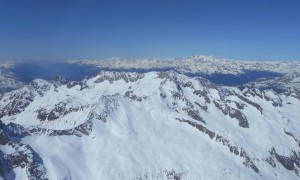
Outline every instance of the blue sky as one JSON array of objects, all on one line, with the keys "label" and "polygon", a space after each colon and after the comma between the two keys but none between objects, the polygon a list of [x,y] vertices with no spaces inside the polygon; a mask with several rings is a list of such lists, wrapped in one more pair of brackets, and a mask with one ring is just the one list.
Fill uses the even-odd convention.
[{"label": "blue sky", "polygon": [[300,60],[300,0],[294,0],[202,0],[109,0],[105,1],[87,0],[0,0],[0,58],[52,60],[74,58],[104,58],[113,56],[142,58],[147,57],[183,57],[197,54],[212,55],[220,57],[240,59],[275,60]]}]

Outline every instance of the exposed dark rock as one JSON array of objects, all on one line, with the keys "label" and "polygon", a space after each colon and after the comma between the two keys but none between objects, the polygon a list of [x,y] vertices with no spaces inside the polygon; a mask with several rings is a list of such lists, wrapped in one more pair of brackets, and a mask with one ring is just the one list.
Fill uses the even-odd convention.
[{"label": "exposed dark rock", "polygon": [[193,83],[190,81],[188,82],[183,84],[183,87],[191,87],[189,88],[194,89]]},{"label": "exposed dark rock", "polygon": [[67,85],[68,83],[68,81],[62,77],[60,76],[56,76],[58,77],[54,78],[54,81],[60,83],[62,85]]},{"label": "exposed dark rock", "polygon": [[87,84],[86,78],[85,80],[79,82],[80,90],[81,92],[84,88],[85,89],[89,87]]},{"label": "exposed dark rock", "polygon": [[47,121],[52,121],[64,116],[72,112],[83,111],[84,109],[89,107],[89,105],[76,107],[67,107],[67,103],[65,102],[61,102],[57,104],[56,104],[54,108],[49,112],[45,111],[47,110],[43,108],[38,109],[36,112],[38,113],[37,118],[41,120],[42,121],[49,120]]},{"label": "exposed dark rock", "polygon": [[43,128],[36,127],[38,128],[32,128],[28,129],[28,132],[31,134],[38,135],[45,134],[49,136],[69,136],[74,135],[80,137],[81,137],[84,135],[88,135],[91,133],[93,126],[92,120],[91,122],[90,120],[74,128],[61,130],[55,130]]},{"label": "exposed dark rock", "polygon": [[61,103],[55,105],[54,110],[53,108],[47,116],[47,119],[50,121],[55,120],[61,117],[65,114],[67,114],[66,103],[61,102]]},{"label": "exposed dark rock", "polygon": [[99,73],[98,77],[99,75],[100,77],[98,79],[93,82],[96,83],[100,83],[105,81],[106,80],[112,83],[115,81],[117,81],[123,79],[126,83],[138,81],[137,80],[144,78],[144,74],[136,73],[117,72],[111,72],[107,73],[103,72],[105,73]]},{"label": "exposed dark rock", "polygon": [[134,101],[142,101],[143,99],[143,97],[140,97],[134,94],[133,91],[128,91],[125,93],[125,97],[126,97]]},{"label": "exposed dark rock", "polygon": [[165,169],[164,170],[160,170],[158,173],[154,173],[150,175],[151,176],[145,174],[143,175],[138,176],[133,178],[132,180],[144,180],[155,179],[159,179],[176,180],[180,180],[182,179],[187,175],[188,171],[186,172],[177,172],[172,169],[173,170],[169,170]]},{"label": "exposed dark rock", "polygon": [[226,105],[228,103],[234,103],[239,110],[243,110],[244,109],[246,105],[245,104],[230,100],[225,100]]},{"label": "exposed dark rock", "polygon": [[22,126],[18,124],[12,123],[7,124],[7,125],[3,123],[2,122],[1,120],[0,123],[0,129],[4,131],[6,135],[10,136],[8,137],[13,137],[13,140],[17,142],[19,142],[21,138],[22,138],[29,135],[29,134],[26,129]]},{"label": "exposed dark rock", "polygon": [[258,110],[259,110],[262,115],[262,113],[263,110],[260,105],[256,103],[251,101],[244,97],[236,93],[235,94],[236,96],[245,102],[253,106]]},{"label": "exposed dark rock", "polygon": [[50,90],[51,86],[52,85],[43,82],[33,81],[28,85],[28,88],[35,91],[41,96],[43,96],[46,92]]},{"label": "exposed dark rock", "polygon": [[292,151],[293,154],[289,156],[286,156],[280,155],[276,152],[275,148],[272,148],[270,152],[271,155],[276,158],[277,161],[280,162],[283,167],[289,170],[295,170],[295,166],[298,166],[296,167],[300,168],[300,152],[298,152],[298,154],[294,151]]},{"label": "exposed dark rock", "polygon": [[246,128],[249,128],[249,124],[247,119],[245,115],[240,111],[231,107],[226,104],[222,104],[218,102],[215,99],[213,102],[218,109],[222,111],[224,115],[228,115],[232,118],[234,118],[238,120],[239,124],[239,126]]},{"label": "exposed dark rock", "polygon": [[4,102],[8,100],[8,103],[1,107],[0,105],[0,119],[4,117],[5,116],[12,116],[24,111],[26,107],[28,107],[31,102],[33,102],[35,95],[42,96],[49,90],[50,90],[51,85],[48,84],[44,82],[39,82],[39,80],[35,80],[37,81],[32,81],[28,86],[16,91],[13,91],[6,94],[6,99],[2,99]]},{"label": "exposed dark rock", "polygon": [[255,93],[254,94],[262,99],[263,99],[263,96],[261,92],[257,92],[259,91],[255,89],[251,89],[251,92]]},{"label": "exposed dark rock", "polygon": [[235,101],[233,101],[236,105],[238,109],[243,110],[245,106],[245,104],[242,104]]},{"label": "exposed dark rock", "polygon": [[294,89],[292,90],[293,94],[291,94],[291,96],[298,99],[299,101],[300,99],[300,89]]},{"label": "exposed dark rock", "polygon": [[168,180],[181,180],[184,175],[184,173],[177,173],[173,170],[170,171],[166,170],[164,172],[167,177]]},{"label": "exposed dark rock", "polygon": [[264,99],[268,101],[271,101],[273,106],[280,106],[281,108],[282,104],[282,100],[280,99],[277,100],[277,101],[269,97],[264,93]]},{"label": "exposed dark rock", "polygon": [[158,77],[158,78],[162,79],[166,79],[170,77],[169,73],[167,72],[159,72],[157,73]]},{"label": "exposed dark rock", "polygon": [[68,89],[75,87],[73,86],[79,85],[79,82],[75,81],[71,81],[67,84],[67,88],[70,88]]},{"label": "exposed dark rock", "polygon": [[274,168],[277,166],[275,161],[273,157],[271,156],[271,157],[266,158],[263,160],[267,162]]},{"label": "exposed dark rock", "polygon": [[287,133],[287,135],[292,137],[298,144],[299,148],[300,146],[300,140],[295,137],[292,133],[285,130],[284,131],[286,135]]},{"label": "exposed dark rock", "polygon": [[258,90],[254,88],[247,88],[247,90],[243,92],[244,97],[245,96],[247,96],[251,95],[253,97],[257,96],[261,98],[262,100],[264,98],[262,94],[260,93],[262,92],[258,92]]},{"label": "exposed dark rock", "polygon": [[178,100],[185,101],[186,99],[182,93],[180,92],[172,91],[171,94],[172,92],[172,97],[176,100]]},{"label": "exposed dark rock", "polygon": [[[5,137],[2,139],[1,144],[7,146],[9,146],[16,151],[10,154],[6,154],[0,150],[0,177],[4,178],[5,179],[7,174],[16,167],[25,168],[28,178],[32,180],[43,180],[48,179],[45,177],[46,171],[46,170],[44,166],[43,165],[43,161],[40,157],[29,145],[19,142],[19,137],[17,132],[15,128],[18,127],[12,125],[8,126],[2,123],[1,122],[1,126],[0,131],[1,137]],[[23,131],[23,129],[22,129],[18,131]],[[18,136],[13,136],[14,134]]]},{"label": "exposed dark rock", "polygon": [[225,87],[217,87],[216,89],[218,90],[218,94],[219,94],[221,100],[224,101],[225,101],[227,97],[234,95],[234,94],[231,90],[226,88],[227,87],[223,88]]},{"label": "exposed dark rock", "polygon": [[9,138],[3,130],[0,130],[0,145],[4,145],[8,143],[9,142]]},{"label": "exposed dark rock", "polygon": [[197,105],[202,109],[207,112],[208,107],[206,105],[202,105],[197,102],[194,103]]},{"label": "exposed dark rock", "polygon": [[192,93],[200,97],[204,97],[204,98],[206,102],[207,103],[211,103],[211,101],[209,97],[208,96],[208,92],[204,90],[205,91],[198,90],[196,90]]},{"label": "exposed dark rock", "polygon": [[90,113],[88,117],[89,120],[95,119],[94,118],[99,120],[105,123],[106,122],[107,122],[106,118],[107,118],[109,114],[116,110],[119,106],[117,99],[117,98],[119,95],[118,94],[114,95],[102,96],[100,100],[98,101],[102,102],[98,104],[103,105],[100,112],[98,110],[96,106]]},{"label": "exposed dark rock", "polygon": [[162,98],[166,98],[167,97],[166,94],[162,93],[160,93],[160,95]]},{"label": "exposed dark rock", "polygon": [[205,124],[207,123],[203,120],[204,119],[199,116],[199,112],[195,110],[188,108],[183,108],[182,110],[186,112],[188,116],[189,116],[198,121],[200,121]]},{"label": "exposed dark rock", "polygon": [[5,116],[10,116],[15,115],[21,112],[33,101],[34,97],[33,93],[29,91],[15,91],[10,93],[9,94],[9,103],[4,106],[5,107],[0,107],[0,119]]},{"label": "exposed dark rock", "polygon": [[68,89],[75,87],[77,85],[81,88],[78,90],[82,91],[84,89],[88,88],[88,85],[86,84],[86,80],[82,80],[84,81],[69,81],[67,84],[67,88],[70,88]]},{"label": "exposed dark rock", "polygon": [[45,108],[41,108],[36,111],[38,113],[37,118],[41,120],[41,121],[45,121],[47,118],[48,114]]},{"label": "exposed dark rock", "polygon": [[178,91],[182,91],[182,88],[181,88],[179,83],[176,83],[176,87]]}]

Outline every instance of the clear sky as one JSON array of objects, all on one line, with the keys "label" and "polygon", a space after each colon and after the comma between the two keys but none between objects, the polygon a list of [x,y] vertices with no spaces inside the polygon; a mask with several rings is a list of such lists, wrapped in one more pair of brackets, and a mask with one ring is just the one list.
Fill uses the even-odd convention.
[{"label": "clear sky", "polygon": [[219,57],[241,59],[274,60],[300,60],[300,0],[118,0],[31,0],[0,0],[0,58],[27,59],[39,59],[43,60],[77,58],[103,58],[115,56],[126,57],[183,57],[197,54],[212,55]]}]

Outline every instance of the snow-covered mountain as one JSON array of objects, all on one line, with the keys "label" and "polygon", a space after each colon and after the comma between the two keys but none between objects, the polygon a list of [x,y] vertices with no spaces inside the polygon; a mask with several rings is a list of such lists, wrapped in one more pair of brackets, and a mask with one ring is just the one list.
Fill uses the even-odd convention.
[{"label": "snow-covered mountain", "polygon": [[24,86],[24,84],[11,70],[14,66],[14,64],[9,62],[0,62],[0,94],[6,92],[16,89],[20,88],[20,87]]},{"label": "snow-covered mountain", "polygon": [[[280,77],[256,80],[239,86],[231,86],[217,85],[202,77],[187,75],[177,69],[145,72],[121,72],[125,67],[111,64],[109,68],[118,68],[120,71],[100,71],[97,76],[79,81],[68,81],[60,77],[52,81],[37,79],[20,89],[9,92],[0,97],[0,147],[1,177],[9,179],[78,179],[296,179],[300,177],[300,118],[299,111],[300,105],[299,76],[297,63],[287,62],[276,66],[274,62],[264,67],[257,65],[260,70],[282,73]],[[228,69],[228,73],[239,73],[244,70],[239,64],[237,69]],[[200,71],[198,65],[195,72]],[[207,72],[215,71],[208,68]],[[212,69],[218,69],[218,64]]]},{"label": "snow-covered mountain", "polygon": [[101,60],[69,60],[68,63],[77,63],[93,65],[97,66],[101,69],[122,70],[142,70],[146,71],[161,70],[175,70],[181,72],[181,73],[210,75],[215,74],[226,74],[239,75],[247,73],[250,71],[261,72],[270,72],[283,74],[295,72],[300,72],[300,63],[295,61],[244,61],[225,59],[217,58],[212,56],[196,55],[189,57],[183,58],[155,59],[125,59],[117,57]]},{"label": "snow-covered mountain", "polygon": [[49,65],[43,65],[43,63],[39,64],[33,62],[11,61],[0,62],[0,94],[13,90],[18,89],[22,87],[30,82],[35,79],[53,80],[56,76],[62,76],[69,80],[81,80],[86,77],[90,77],[95,75],[99,71],[92,66],[77,64],[73,64],[61,62],[54,63]]}]

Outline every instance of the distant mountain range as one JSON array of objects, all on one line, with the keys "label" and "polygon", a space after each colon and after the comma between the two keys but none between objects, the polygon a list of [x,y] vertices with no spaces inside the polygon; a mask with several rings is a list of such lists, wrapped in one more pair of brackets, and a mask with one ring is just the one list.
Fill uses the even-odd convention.
[{"label": "distant mountain range", "polygon": [[265,71],[277,73],[289,73],[293,71],[299,72],[300,68],[300,63],[296,61],[240,61],[236,60],[220,59],[210,56],[205,56],[199,55],[185,58],[169,59],[124,59],[116,57],[104,60],[81,60],[83,61],[70,60],[67,62],[72,63],[89,64],[94,65],[100,68],[116,69],[133,70],[146,70],[150,71],[155,70],[176,70],[183,73],[202,74],[210,75],[213,74],[226,74],[239,75],[245,73],[249,71]]},{"label": "distant mountain range", "polygon": [[37,71],[41,66],[12,63],[1,64],[0,78],[7,81],[1,81],[0,108],[0,178],[9,179],[165,179],[298,179],[300,175],[300,100],[300,62],[252,62],[224,60],[203,56],[195,56],[190,58],[160,60],[156,59],[128,60],[117,58],[102,60],[69,61]]},{"label": "distant mountain range", "polygon": [[205,56],[199,55],[185,58],[169,59],[123,59],[118,57],[101,60],[70,60],[63,62],[53,63],[53,65],[43,66],[36,63],[20,62],[15,62],[13,61],[0,64],[0,76],[1,80],[0,92],[6,92],[10,90],[18,88],[27,83],[35,79],[53,80],[56,76],[61,76],[68,80],[82,80],[87,77],[91,77],[96,75],[100,71],[136,72],[141,73],[156,71],[168,71],[172,70],[186,75],[192,77],[203,77],[217,84],[228,85],[239,85],[259,79],[281,77],[287,74],[291,74],[300,72],[300,63],[295,61],[269,61],[265,62],[257,61],[244,61],[220,59],[210,56]]}]

